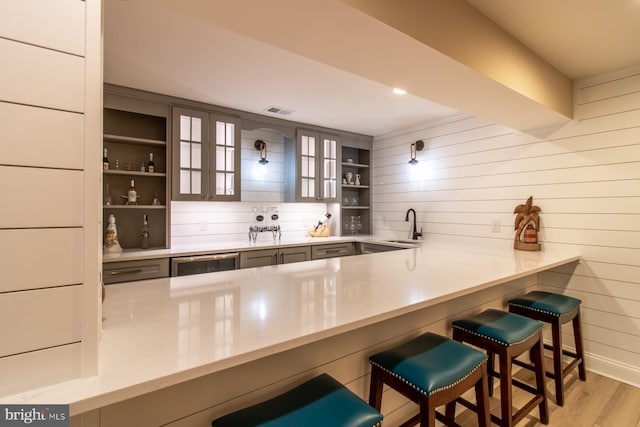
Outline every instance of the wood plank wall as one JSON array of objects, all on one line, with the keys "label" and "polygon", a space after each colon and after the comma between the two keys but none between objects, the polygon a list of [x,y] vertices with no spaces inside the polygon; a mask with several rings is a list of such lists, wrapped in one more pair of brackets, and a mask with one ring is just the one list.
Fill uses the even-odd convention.
[{"label": "wood plank wall", "polygon": [[[541,240],[544,247],[571,246],[580,251],[585,261],[573,272],[562,268],[542,275],[542,288],[580,298],[583,302],[583,322],[588,369],[640,387],[640,68],[581,82],[576,84],[575,121],[559,129],[540,129],[530,134],[520,133],[476,117],[460,116],[443,123],[426,125],[387,136],[375,138],[373,146],[373,196],[374,232],[403,238],[410,228],[404,220],[406,209],[413,208],[417,211],[418,227],[424,227],[425,239],[470,239],[487,244],[511,246],[513,238],[514,207],[533,195],[535,205],[541,208]],[[418,154],[418,167],[408,166],[410,143],[422,139],[426,148]],[[492,224],[499,223],[498,232],[492,232]],[[572,344],[571,335],[566,334],[565,342]]]},{"label": "wood plank wall", "polygon": [[[251,131],[243,130],[241,135],[242,183],[241,202],[171,202],[171,243],[173,247],[188,244],[208,243],[214,241],[244,241],[248,239],[248,229],[252,216],[252,207],[278,207],[283,239],[306,237],[306,230],[317,223],[328,207],[326,203],[284,203],[284,137],[278,132],[266,130],[257,130]],[[253,145],[258,138],[267,143],[267,158],[270,162],[264,166],[258,164],[259,153]],[[271,233],[260,233],[258,241],[271,241]],[[335,231],[339,232],[339,220],[335,220],[333,226]]]},{"label": "wood plank wall", "polygon": [[[35,388],[80,376],[85,372],[86,358],[95,357],[98,332],[99,261],[95,250],[91,252],[95,260],[86,263],[85,267],[92,267],[93,302],[89,306],[84,303],[88,294],[85,286],[84,250],[88,242],[98,245],[98,221],[88,227],[97,236],[87,239],[84,214],[93,214],[97,219],[98,197],[95,208],[87,208],[84,192],[87,188],[85,155],[95,155],[95,188],[98,189],[99,140],[94,141],[95,152],[85,149],[85,136],[93,132],[86,124],[87,109],[92,110],[95,135],[99,135],[99,97],[86,96],[85,91],[93,82],[95,90],[101,90],[100,74],[86,75],[100,59],[99,52],[92,52],[92,61],[86,61],[85,2],[70,0],[52,2],[45,0],[8,0],[0,3],[0,57],[4,58],[0,72],[0,127],[2,134],[0,149],[0,376],[0,396]],[[94,344],[94,350],[82,345],[85,338]],[[88,365],[97,366],[97,359]]]}]

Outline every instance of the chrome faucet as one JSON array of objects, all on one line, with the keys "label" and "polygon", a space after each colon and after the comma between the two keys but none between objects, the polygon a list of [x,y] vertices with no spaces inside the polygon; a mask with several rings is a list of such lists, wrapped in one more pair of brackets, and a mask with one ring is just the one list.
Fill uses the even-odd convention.
[{"label": "chrome faucet", "polygon": [[420,232],[417,231],[416,217],[416,213],[414,209],[410,208],[407,212],[405,217],[405,221],[409,221],[409,215],[412,211],[413,213],[413,223],[411,235],[411,239],[413,240],[417,240],[419,239],[417,238],[422,236],[422,227]]}]

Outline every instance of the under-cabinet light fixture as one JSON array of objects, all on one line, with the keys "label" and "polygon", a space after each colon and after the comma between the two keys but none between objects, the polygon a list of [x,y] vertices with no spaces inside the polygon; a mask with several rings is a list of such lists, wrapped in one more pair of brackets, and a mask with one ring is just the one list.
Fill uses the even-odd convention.
[{"label": "under-cabinet light fixture", "polygon": [[394,94],[399,95],[403,95],[407,93],[406,90],[399,88],[393,88],[392,91]]},{"label": "under-cabinet light fixture", "polygon": [[411,165],[415,165],[419,162],[416,158],[417,154],[417,151],[421,151],[424,147],[424,143],[421,139],[411,144],[410,153],[411,160],[408,163]]},{"label": "under-cabinet light fixture", "polygon": [[265,165],[269,163],[269,162],[266,157],[267,157],[266,143],[262,140],[256,140],[254,145],[256,149],[260,152],[260,158],[259,162],[261,165]]}]

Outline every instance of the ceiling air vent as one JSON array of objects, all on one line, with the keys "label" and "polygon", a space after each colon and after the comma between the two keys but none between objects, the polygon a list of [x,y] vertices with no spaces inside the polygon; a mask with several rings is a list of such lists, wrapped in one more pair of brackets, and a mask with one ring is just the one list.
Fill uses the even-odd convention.
[{"label": "ceiling air vent", "polygon": [[271,105],[263,111],[265,111],[271,113],[286,116],[292,115],[291,114],[295,111],[288,109]]}]

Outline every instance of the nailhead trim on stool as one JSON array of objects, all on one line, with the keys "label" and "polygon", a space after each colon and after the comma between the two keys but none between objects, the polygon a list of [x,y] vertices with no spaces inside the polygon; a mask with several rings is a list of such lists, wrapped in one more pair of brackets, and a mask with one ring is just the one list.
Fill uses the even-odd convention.
[{"label": "nailhead trim on stool", "polygon": [[[452,404],[461,394],[475,386],[477,405],[474,409],[478,414],[478,425],[489,426],[488,397],[487,356],[483,353],[448,338],[431,333],[426,333],[394,348],[380,352],[370,357],[372,367],[369,403],[378,410],[381,406],[383,383],[420,405],[420,413],[403,424],[403,426],[413,425],[419,421],[425,426],[434,426],[436,417],[450,425],[455,417],[455,408]],[[437,414],[435,408],[447,403],[446,415]]]},{"label": "nailhead trim on stool", "polygon": [[346,427],[370,427],[379,426],[383,417],[379,412],[327,374],[322,374],[284,393],[266,401],[221,417],[212,422],[212,427]]},{"label": "nailhead trim on stool", "polygon": [[[509,301],[509,311],[540,321],[550,323],[552,332],[552,345],[545,345],[544,347],[553,351],[553,358],[554,368],[553,373],[546,372],[547,377],[554,378],[556,403],[560,406],[564,406],[564,377],[577,366],[580,380],[585,381],[586,375],[580,318],[580,300],[572,297],[554,293],[539,291],[534,291]],[[562,342],[562,325],[571,321],[573,328],[576,352],[563,349]],[[563,355],[569,356],[573,359],[567,366],[563,368]],[[530,365],[518,361],[518,365],[531,369]]]},{"label": "nailhead trim on stool", "polygon": [[[479,314],[452,322],[454,339],[474,345],[487,351],[488,357],[489,392],[492,393],[492,376],[500,377],[501,418],[491,415],[492,421],[500,425],[510,427],[522,419],[537,406],[539,407],[540,421],[544,424],[548,424],[548,407],[544,376],[545,371],[544,366],[542,334],[542,323],[526,317],[504,311],[489,309]],[[527,351],[530,351],[535,368],[536,388],[512,378],[512,365],[514,358]],[[532,399],[513,415],[512,409],[512,384],[534,395]],[[498,354],[500,369],[499,376],[493,369],[494,364],[493,359],[494,354]]]}]

